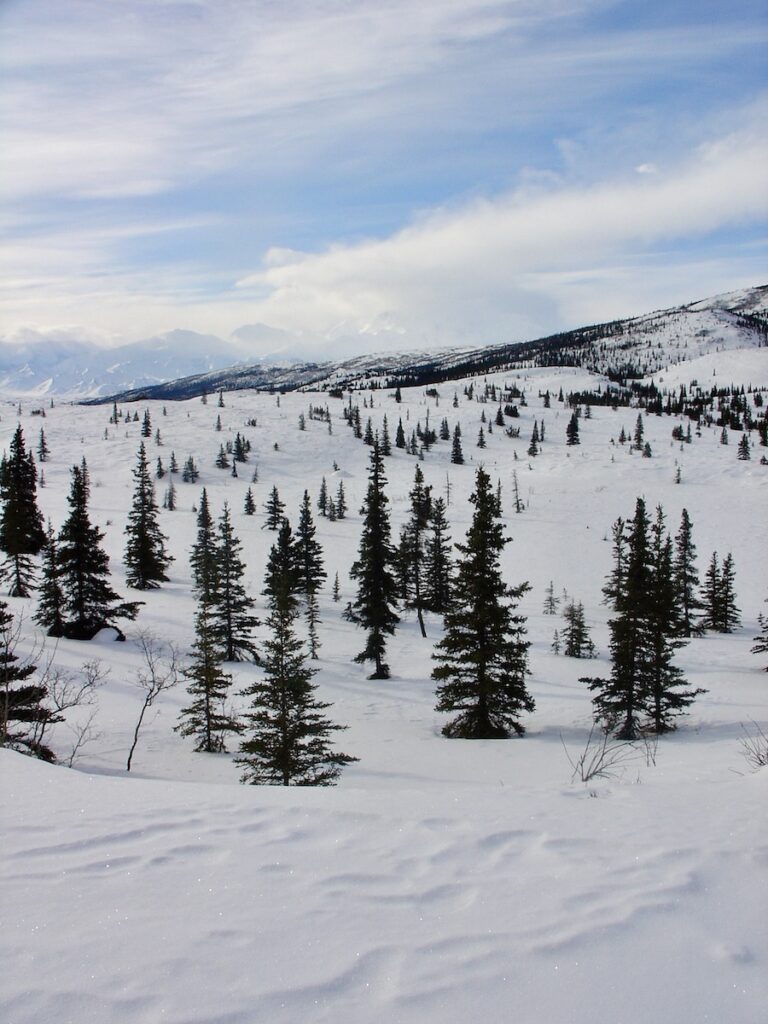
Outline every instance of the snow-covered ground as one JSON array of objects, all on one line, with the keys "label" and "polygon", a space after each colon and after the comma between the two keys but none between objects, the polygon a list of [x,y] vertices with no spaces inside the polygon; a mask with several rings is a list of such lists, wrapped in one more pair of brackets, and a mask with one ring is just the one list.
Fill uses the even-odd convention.
[{"label": "snow-covered ground", "polygon": [[[599,409],[581,423],[581,446],[565,447],[566,410],[554,396],[595,384],[583,370],[549,369],[487,378],[526,388],[518,441],[495,428],[484,452],[475,447],[482,411],[492,420],[496,407],[466,400],[462,382],[439,386],[438,402],[419,389],[366,394],[375,427],[386,413],[392,438],[400,415],[408,435],[419,421],[461,423],[466,466],[450,465],[450,442],[439,442],[420,465],[436,496],[449,494],[453,540],[462,540],[472,512],[468,500],[479,461],[501,482],[510,543],[503,559],[508,582],[533,584],[522,605],[532,642],[530,687],[537,704],[521,740],[477,742],[444,739],[434,701],[430,656],[441,622],[428,616],[426,641],[408,615],[388,647],[392,679],[373,683],[353,660],[363,636],[340,615],[353,590],[346,574],[356,555],[369,451],[345,426],[341,401],[317,395],[226,394],[225,402],[146,403],[164,445],[149,444],[150,458],[194,455],[202,471],[197,485],[177,483],[178,510],[161,514],[174,560],[169,585],[149,595],[127,643],[59,641],[55,660],[72,670],[97,657],[110,672],[100,692],[95,736],[70,771],[0,750],[2,825],[0,953],[4,967],[0,1017],[11,1024],[258,1024],[474,1021],[758,1024],[768,1003],[768,885],[767,770],[750,773],[739,743],[745,727],[768,729],[768,675],[750,649],[768,590],[768,466],[736,459],[735,437],[724,447],[714,426],[682,447],[670,437],[674,419],[643,417],[651,460],[611,442],[634,429],[638,411]],[[141,663],[133,637],[141,628],[188,649],[193,615],[188,558],[201,486],[207,486],[214,515],[229,500],[248,564],[248,583],[258,595],[273,534],[264,529],[263,503],[275,483],[293,521],[305,486],[315,500],[324,475],[332,494],[343,479],[351,514],[342,522],[316,518],[329,576],[323,599],[318,694],[334,703],[330,717],[349,726],[338,746],[358,758],[332,790],[242,787],[230,755],[200,755],[172,730],[185,700],[183,684],[162,697],[141,735],[130,776],[124,765],[142,696],[134,680]],[[678,655],[690,683],[708,690],[655,752],[640,745],[616,778],[574,783],[563,743],[574,757],[585,746],[591,723],[590,695],[578,676],[607,674],[607,618],[600,591],[611,564],[610,524],[632,515],[637,496],[664,507],[674,534],[684,506],[691,515],[702,577],[712,551],[733,553],[743,627],[732,635],[697,638]],[[109,425],[110,407],[61,406],[20,420],[32,446],[42,425],[51,451],[39,504],[58,528],[65,516],[70,466],[86,455],[91,473],[92,518],[104,528],[117,590],[126,595],[121,552],[141,423]],[[549,647],[560,620],[541,611],[548,581],[584,604],[600,656],[593,662],[555,656]],[[719,353],[672,368],[665,384],[678,376],[768,384],[768,350]],[[396,450],[386,464],[395,538],[405,515],[416,459]],[[213,465],[220,443],[239,431],[252,440],[251,460],[236,479]],[[313,419],[299,432],[298,417],[312,403],[331,407],[333,430]],[[33,602],[8,598],[31,648]],[[7,445],[17,421],[15,403],[0,407],[0,446]],[[546,424],[543,452],[533,460],[526,455],[534,419]],[[255,463],[257,516],[241,513]],[[52,744],[66,761],[73,734],[60,724]],[[510,507],[513,470],[528,508],[517,516]],[[229,665],[239,690],[257,669]],[[343,601],[333,603],[330,584],[339,571]],[[553,391],[551,410],[538,396]]]}]

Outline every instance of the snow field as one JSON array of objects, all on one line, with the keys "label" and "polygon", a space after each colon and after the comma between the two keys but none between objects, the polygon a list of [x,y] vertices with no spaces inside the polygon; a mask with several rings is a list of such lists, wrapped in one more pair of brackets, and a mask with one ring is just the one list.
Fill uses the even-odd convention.
[{"label": "snow field", "polygon": [[[488,376],[526,388],[518,441],[493,428],[483,452],[475,447],[482,409],[491,421],[497,409],[464,399],[463,383],[439,385],[439,406],[420,389],[404,389],[400,406],[386,391],[371,392],[375,407],[360,412],[379,428],[386,412],[393,441],[399,415],[408,436],[418,421],[461,423],[466,466],[450,465],[450,442],[439,442],[420,465],[436,496],[452,485],[448,516],[454,541],[462,541],[472,510],[468,500],[479,461],[502,486],[509,543],[503,559],[508,582],[533,584],[520,609],[528,615],[532,693],[537,703],[522,740],[467,742],[442,738],[429,672],[440,620],[427,616],[428,641],[421,640],[414,616],[405,616],[387,651],[393,679],[374,683],[353,659],[363,635],[340,616],[353,591],[346,574],[356,555],[369,452],[341,419],[341,402],[319,394],[227,394],[223,410],[215,402],[146,403],[164,444],[146,443],[150,459],[195,456],[202,473],[195,486],[177,482],[178,510],[160,515],[175,561],[163,590],[138,596],[147,601],[123,645],[103,635],[88,645],[59,640],[55,661],[72,669],[96,657],[111,671],[100,695],[96,737],[71,772],[0,751],[3,840],[0,943],[6,974],[0,1014],[10,1022],[253,1024],[260,1021],[445,1022],[725,1021],[752,1024],[764,1019],[767,991],[765,774],[749,774],[738,745],[743,725],[768,722],[768,677],[749,650],[768,589],[767,470],[757,460],[742,464],[714,427],[683,448],[670,437],[675,419],[643,417],[652,460],[610,441],[633,430],[638,410],[597,408],[580,422],[581,446],[564,446],[569,411],[556,402],[557,393],[595,385],[583,370],[552,369]],[[337,523],[315,516],[329,577],[321,598],[319,697],[335,702],[329,716],[350,728],[336,738],[340,749],[359,757],[331,791],[241,787],[230,755],[202,756],[171,730],[186,699],[182,686],[165,694],[141,736],[130,777],[123,770],[141,698],[133,680],[141,661],[130,637],[143,628],[188,649],[194,612],[187,555],[196,532],[192,507],[206,485],[215,517],[228,499],[256,595],[274,534],[264,529],[262,505],[275,483],[294,523],[305,486],[315,501],[323,475],[332,495],[343,478],[350,518]],[[611,563],[610,526],[617,516],[631,517],[637,496],[664,507],[673,534],[685,506],[691,515],[702,577],[712,551],[733,552],[743,628],[734,635],[695,639],[677,657],[692,685],[707,687],[675,734],[660,739],[654,766],[640,748],[616,779],[574,784],[562,744],[578,754],[592,724],[589,695],[578,676],[607,674],[607,618],[600,591]],[[91,516],[105,530],[116,590],[128,597],[121,560],[141,423],[107,425],[112,406],[49,408],[45,420],[21,413],[29,448],[43,425],[51,452],[39,504],[58,529],[65,515],[70,466],[85,455],[91,472]],[[552,633],[563,621],[540,611],[548,581],[585,605],[599,660],[579,661],[551,654]],[[386,462],[395,541],[406,512],[416,459],[397,450]],[[240,430],[254,447],[237,480],[212,465],[220,444]],[[297,418],[310,404],[330,406],[334,429],[310,419],[300,433]],[[34,602],[7,599],[23,623],[26,645],[39,641],[29,618]],[[538,458],[525,455],[534,421],[545,419],[546,440]],[[257,516],[241,513],[254,462],[258,463]],[[720,353],[717,377],[744,372],[742,353]],[[528,509],[516,516],[510,506],[513,469]],[[768,380],[765,356],[749,360],[749,381]],[[6,447],[18,419],[9,403],[0,422]],[[53,734],[53,746],[65,758],[72,738],[63,724]],[[228,665],[240,690],[256,668]],[[340,572],[342,602],[330,599],[334,572]],[[552,409],[543,409],[538,391],[552,391]]]}]

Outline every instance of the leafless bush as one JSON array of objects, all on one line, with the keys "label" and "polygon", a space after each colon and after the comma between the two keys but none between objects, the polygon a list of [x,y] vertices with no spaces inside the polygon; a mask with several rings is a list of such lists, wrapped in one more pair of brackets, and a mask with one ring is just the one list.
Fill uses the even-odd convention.
[{"label": "leafless bush", "polygon": [[741,752],[751,770],[756,771],[768,765],[768,736],[757,722],[750,721],[754,731],[749,730],[742,722],[741,727],[744,734],[740,741]]},{"label": "leafless bush", "polygon": [[571,781],[576,779],[585,783],[597,778],[614,778],[621,774],[624,767],[636,757],[635,746],[629,742],[615,739],[609,733],[601,730],[597,733],[594,724],[590,730],[584,749],[577,755],[572,755],[561,735],[560,739],[568,761],[572,768]]},{"label": "leafless bush", "polygon": [[161,693],[177,684],[179,675],[179,651],[174,645],[168,645],[164,655],[164,645],[151,631],[141,631],[136,638],[138,648],[143,657],[144,666],[136,672],[135,685],[144,692],[143,702],[135,728],[133,739],[127,759],[126,771],[130,773],[132,761],[146,713]]}]

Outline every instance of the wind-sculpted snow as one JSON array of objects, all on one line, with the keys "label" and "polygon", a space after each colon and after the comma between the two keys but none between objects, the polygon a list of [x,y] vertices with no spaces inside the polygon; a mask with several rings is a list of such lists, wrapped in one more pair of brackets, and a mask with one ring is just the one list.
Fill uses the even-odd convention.
[{"label": "wind-sculpted snow", "polygon": [[3,753],[3,819],[8,825],[3,864],[4,1019],[19,1024],[46,1021],[109,1024],[162,1021],[242,1024],[341,1021],[357,1024],[526,1020],[719,1021],[756,1022],[767,990],[760,898],[768,851],[764,827],[740,792],[745,786],[754,801],[766,798],[765,778],[724,780],[714,793],[690,783],[665,796],[666,814],[659,816],[656,784],[587,792],[547,791],[533,781],[503,794],[409,793],[372,802],[364,792],[281,792],[147,782],[133,783],[66,773]]}]

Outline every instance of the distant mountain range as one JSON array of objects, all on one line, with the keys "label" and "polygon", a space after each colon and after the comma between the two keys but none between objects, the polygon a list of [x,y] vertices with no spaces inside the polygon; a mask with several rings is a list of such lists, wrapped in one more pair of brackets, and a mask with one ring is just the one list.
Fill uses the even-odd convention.
[{"label": "distant mountain range", "polygon": [[[340,361],[319,362],[294,358],[302,344],[282,331],[259,324],[240,327],[229,340],[185,330],[176,330],[117,348],[104,348],[90,342],[67,340],[36,340],[0,344],[0,390],[8,395],[41,398],[51,395],[90,400],[158,398],[174,400],[219,390],[256,389],[343,388],[378,379],[382,384],[434,383],[480,371],[536,365],[580,365],[615,379],[650,376],[671,364],[693,359],[719,348],[752,348],[765,345],[768,320],[768,286],[759,286],[634,318],[589,326],[526,342],[469,348],[363,355]],[[272,353],[257,359],[243,357],[250,347]]]},{"label": "distant mountain range", "polygon": [[593,325],[527,342],[485,346],[477,348],[364,355],[340,362],[250,363],[188,376],[149,387],[139,387],[115,394],[117,401],[148,399],[178,400],[220,390],[261,389],[341,389],[375,383],[385,386],[428,385],[485,371],[556,365],[580,366],[617,382],[652,377],[672,365],[688,362],[716,351],[766,347],[766,380],[768,376],[768,285],[734,292],[634,318]]}]

